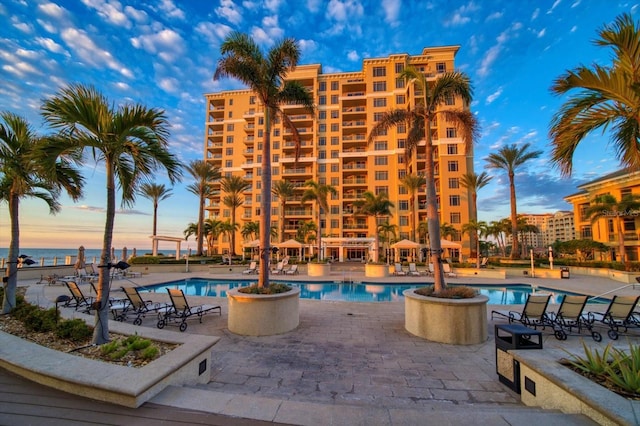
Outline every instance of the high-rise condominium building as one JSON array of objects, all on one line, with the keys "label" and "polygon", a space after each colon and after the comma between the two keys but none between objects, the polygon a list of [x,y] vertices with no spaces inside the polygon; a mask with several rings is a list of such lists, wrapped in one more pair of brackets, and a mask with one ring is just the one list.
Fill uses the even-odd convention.
[{"label": "high-rise condominium building", "polygon": [[[274,229],[281,229],[278,222],[284,218],[284,234],[273,241],[282,241],[294,238],[302,222],[317,221],[317,203],[301,203],[302,194],[309,180],[335,187],[338,193],[329,197],[329,209],[321,214],[321,230],[329,242],[324,255],[345,260],[367,258],[369,243],[358,244],[373,237],[377,227],[373,218],[354,215],[354,201],[361,198],[364,192],[387,193],[394,206],[391,217],[378,218],[379,223],[388,222],[396,227],[396,239],[411,239],[411,195],[400,181],[407,174],[423,174],[425,169],[425,141],[421,142],[416,151],[408,153],[405,149],[409,126],[401,125],[368,142],[370,131],[384,113],[393,109],[412,108],[421,98],[413,87],[398,76],[406,66],[412,66],[425,73],[433,83],[444,73],[454,70],[454,58],[460,46],[445,46],[424,49],[421,55],[395,54],[382,58],[364,59],[361,71],[323,74],[321,65],[300,65],[286,78],[298,81],[314,95],[316,114],[311,114],[299,105],[283,105],[283,111],[297,128],[301,138],[299,158],[295,161],[295,144],[290,131],[278,120],[272,127],[272,181],[286,180],[295,187],[295,193],[287,198],[283,216],[280,200],[274,196],[271,207]],[[244,203],[238,210],[236,221],[242,226],[250,221],[258,221],[261,211],[260,189],[261,159],[265,124],[263,107],[251,90],[232,90],[206,95],[205,160],[221,169],[223,176],[235,175],[243,177],[250,185],[243,195]],[[473,151],[471,146],[466,146],[455,125],[441,118],[430,126],[433,137],[436,182],[441,222],[451,224],[457,231],[446,238],[462,243],[462,255],[469,253],[469,237],[461,233],[461,227],[471,219],[468,191],[461,184],[461,176],[473,170]],[[224,221],[231,218],[231,208],[224,205],[224,194],[218,190],[206,205],[209,217]],[[426,194],[423,186],[415,195],[416,229],[426,220]],[[459,99],[445,99],[440,108],[469,108]],[[219,238],[211,252],[226,253],[229,245],[225,238]],[[417,231],[417,242],[426,243],[426,236]],[[241,250],[242,238],[238,238],[236,253]],[[455,259],[459,254],[454,248],[450,254]]]},{"label": "high-rise condominium building", "polygon": [[569,211],[558,211],[554,213],[530,214],[522,214],[521,216],[525,219],[527,224],[533,225],[537,228],[537,232],[526,232],[524,236],[524,243],[528,246],[538,251],[546,249],[557,241],[569,241],[575,239],[575,232],[573,212]]}]

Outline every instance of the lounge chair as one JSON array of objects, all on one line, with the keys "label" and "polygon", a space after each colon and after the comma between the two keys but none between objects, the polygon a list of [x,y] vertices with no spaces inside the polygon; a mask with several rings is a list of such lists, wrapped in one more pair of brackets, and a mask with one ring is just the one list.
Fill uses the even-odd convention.
[{"label": "lounge chair", "polygon": [[250,264],[249,268],[242,271],[243,274],[252,274],[257,272],[257,262],[253,261]]},{"label": "lounge chair", "polygon": [[583,328],[588,330],[594,340],[598,342],[602,340],[602,335],[598,332],[593,330],[593,321],[589,320],[583,313],[588,297],[581,295],[565,295],[557,312],[558,313],[550,312],[548,315],[552,322],[555,337],[559,340],[566,340],[568,335],[572,333],[574,329],[580,334]]},{"label": "lounge chair", "polygon": [[296,264],[292,265],[291,266],[286,272],[287,275],[291,275],[298,274],[298,265]]},{"label": "lounge chair", "polygon": [[607,309],[604,313],[594,312],[589,312],[588,317],[590,321],[596,321],[605,326],[609,327],[607,333],[610,338],[614,340],[618,339],[620,333],[626,333],[630,327],[640,327],[640,319],[633,313],[636,307],[640,298],[640,296],[619,296],[615,295],[611,301]]},{"label": "lounge chair", "polygon": [[97,280],[99,276],[98,275],[93,273],[93,269],[90,270],[86,267],[82,268],[80,268],[76,269],[76,273],[81,282],[92,282]]},{"label": "lounge chair", "polygon": [[489,259],[488,257],[484,257],[481,259],[480,268],[486,268],[488,264]]},{"label": "lounge chair", "polygon": [[403,276],[407,275],[407,272],[402,269],[402,265],[399,263],[395,263],[394,266],[394,270],[393,275],[399,276]]},{"label": "lounge chair", "polygon": [[185,331],[187,328],[186,320],[193,316],[197,316],[201,324],[202,318],[207,312],[216,311],[221,315],[221,307],[212,305],[201,305],[190,307],[182,289],[171,289],[167,288],[171,301],[171,306],[168,307],[164,313],[160,313],[157,326],[160,330],[171,322],[172,322],[177,324],[181,332]]},{"label": "lounge chair", "polygon": [[551,294],[546,294],[533,293],[528,295],[527,300],[523,309],[522,312],[510,311],[506,312],[500,311],[491,311],[491,318],[493,319],[495,315],[501,316],[507,318],[509,323],[518,322],[522,323],[523,325],[535,328],[540,327],[544,328],[548,326],[553,326],[553,322],[546,312],[550,300]]},{"label": "lounge chair", "polygon": [[64,306],[69,307],[73,307],[77,310],[87,313],[93,309],[94,297],[86,297],[79,287],[75,281],[65,281],[65,284],[69,290],[71,294],[72,298],[66,302]]},{"label": "lounge chair", "polygon": [[284,263],[285,262],[281,261],[277,263],[276,268],[271,270],[271,273],[274,274],[282,274],[284,269]]},{"label": "lounge chair", "polygon": [[[109,308],[115,321],[118,320],[124,311],[126,311],[129,307],[129,302],[127,298],[121,298],[113,297],[109,294],[108,304],[109,302]],[[93,282],[91,282],[90,285],[93,292],[96,296],[93,300],[97,301],[97,294],[98,292]]]},{"label": "lounge chair", "polygon": [[446,275],[448,277],[453,277],[453,278],[457,277],[457,273],[453,272],[449,263],[442,263],[443,271]]},{"label": "lounge chair", "polygon": [[414,276],[420,276],[421,274],[417,269],[415,263],[409,263],[409,267],[408,274]]},{"label": "lounge chair", "polygon": [[130,315],[135,315],[135,318],[133,322],[134,325],[141,325],[143,320],[147,313],[157,313],[168,308],[170,305],[166,303],[155,303],[150,300],[144,300],[136,287],[121,287],[127,298],[129,303],[128,307],[124,309],[118,318],[115,318],[119,321],[126,321]]}]

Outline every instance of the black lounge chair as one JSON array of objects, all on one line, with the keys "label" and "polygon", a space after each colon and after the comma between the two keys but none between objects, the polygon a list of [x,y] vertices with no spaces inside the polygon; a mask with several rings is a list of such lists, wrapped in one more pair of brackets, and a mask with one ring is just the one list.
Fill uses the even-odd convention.
[{"label": "black lounge chair", "polygon": [[202,305],[190,307],[182,289],[171,289],[167,288],[171,301],[171,306],[168,307],[164,313],[159,313],[159,319],[157,325],[158,328],[162,329],[171,322],[173,322],[177,324],[181,332],[185,331],[187,328],[186,320],[193,316],[197,316],[201,324],[202,318],[206,313],[213,311],[218,311],[219,315],[221,315],[221,307],[212,305]]},{"label": "black lounge chair", "polygon": [[71,294],[72,298],[67,301],[64,306],[69,307],[75,308],[75,310],[87,313],[93,309],[94,297],[86,297],[79,287],[75,281],[65,281],[65,284],[69,290]]},{"label": "black lounge chair", "polygon": [[617,340],[620,333],[626,333],[629,328],[636,328],[640,327],[640,319],[634,312],[640,298],[640,296],[619,296],[615,295],[611,301],[607,309],[604,313],[594,312],[589,312],[588,316],[591,321],[595,321],[609,328],[607,332],[608,336],[613,340]]},{"label": "black lounge chair", "polygon": [[505,312],[501,311],[491,311],[491,318],[493,319],[495,315],[501,316],[507,318],[510,323],[519,322],[526,326],[532,327],[535,329],[538,327],[544,328],[548,326],[553,326],[553,323],[546,311],[550,300],[551,294],[537,294],[533,293],[528,295],[528,297],[522,312],[512,311]]},{"label": "black lounge chair", "polygon": [[155,303],[150,300],[144,300],[136,287],[120,287],[125,294],[128,300],[128,307],[122,311],[116,320],[121,321],[126,321],[130,315],[136,317],[133,321],[133,325],[141,325],[143,320],[147,313],[158,313],[159,311],[168,309],[171,305],[164,303]]},{"label": "black lounge chair", "polygon": [[593,321],[583,314],[587,301],[588,297],[581,295],[565,295],[557,312],[558,313],[548,313],[554,328],[554,335],[559,340],[566,340],[569,334],[572,334],[575,329],[579,335],[584,328],[589,331],[594,341],[600,342],[602,339],[601,333],[593,330]]},{"label": "black lounge chair", "polygon": [[[108,302],[109,304],[109,308],[113,316],[114,320],[119,320],[120,314],[129,308],[129,301],[125,298],[118,298],[109,296]],[[97,301],[97,296],[98,292],[93,282],[91,282],[90,285],[93,292],[96,296],[94,299],[94,302]]]}]

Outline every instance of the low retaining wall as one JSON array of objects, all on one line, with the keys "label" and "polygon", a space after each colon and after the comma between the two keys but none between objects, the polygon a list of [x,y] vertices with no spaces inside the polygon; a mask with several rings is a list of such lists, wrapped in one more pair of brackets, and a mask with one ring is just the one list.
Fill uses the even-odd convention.
[{"label": "low retaining wall", "polygon": [[[141,368],[127,367],[90,359],[53,350],[0,331],[0,367],[40,384],[58,389],[72,394],[134,408],[140,406],[170,385],[191,385],[208,383],[210,379],[211,357],[212,347],[219,341],[219,337],[186,334],[165,330],[158,330],[110,321],[109,326],[110,332],[126,335],[137,334],[142,337],[152,340],[180,344],[177,348]],[[93,322],[93,316],[79,314],[70,309],[60,309],[64,317],[76,317],[84,319],[88,324]]]},{"label": "low retaining wall", "polygon": [[503,269],[491,269],[463,268],[459,268],[455,267],[455,273],[460,277],[478,277],[483,278],[502,279],[506,279],[506,271]]}]

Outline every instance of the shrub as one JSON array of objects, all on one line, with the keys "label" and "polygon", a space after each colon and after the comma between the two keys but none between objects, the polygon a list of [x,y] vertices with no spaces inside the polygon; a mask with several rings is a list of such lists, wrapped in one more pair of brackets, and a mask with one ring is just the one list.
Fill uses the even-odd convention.
[{"label": "shrub", "polygon": [[59,312],[54,308],[46,310],[38,309],[30,310],[30,313],[24,318],[23,323],[28,330],[35,332],[48,332],[56,329],[59,316]]},{"label": "shrub", "polygon": [[433,286],[430,286],[421,288],[415,290],[415,293],[424,296],[453,299],[461,299],[472,298],[476,296],[477,292],[474,288],[470,287],[463,286],[455,287],[449,287],[444,289],[439,292],[435,292]]},{"label": "shrub", "polygon": [[293,288],[285,284],[277,283],[272,283],[267,287],[260,288],[256,285],[252,285],[247,287],[240,288],[238,291],[245,294],[278,294],[288,292]]},{"label": "shrub", "polygon": [[150,346],[146,348],[141,352],[140,357],[146,360],[151,360],[156,358],[159,354],[159,349],[155,346]]},{"label": "shrub", "polygon": [[81,319],[71,319],[59,322],[56,328],[56,335],[61,338],[69,339],[75,342],[82,341],[86,339],[92,335],[92,329]]}]

